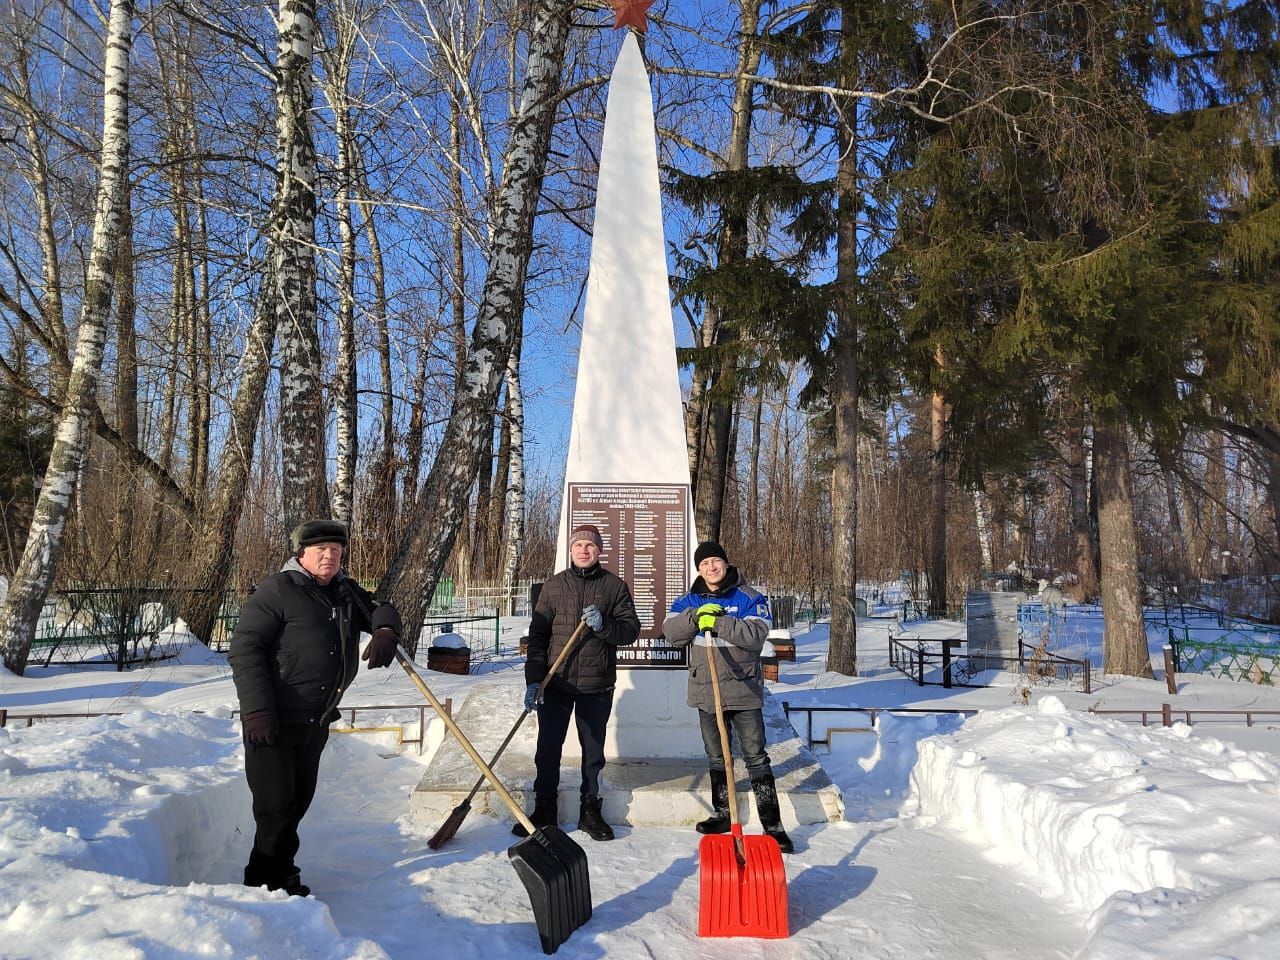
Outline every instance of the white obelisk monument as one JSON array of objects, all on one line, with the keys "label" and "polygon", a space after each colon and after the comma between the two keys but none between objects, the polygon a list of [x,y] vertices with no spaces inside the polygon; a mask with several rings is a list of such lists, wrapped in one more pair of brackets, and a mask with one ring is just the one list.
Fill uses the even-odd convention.
[{"label": "white obelisk monument", "polygon": [[[557,548],[556,570],[568,567],[567,534],[577,523],[596,523],[604,538],[601,563],[621,576],[630,585],[643,628],[636,648],[623,648],[605,753],[612,758],[703,757],[696,712],[686,705],[685,651],[671,650],[657,637],[670,602],[688,589],[694,575],[691,559],[696,542],[664,237],[650,81],[635,36],[628,32],[610,80],[600,162],[592,244]],[[577,752],[576,737],[566,737],[566,756]]]},{"label": "white obelisk monument", "polygon": [[[616,824],[692,824],[706,815],[710,787],[696,711],[687,706],[685,652],[668,648],[658,635],[669,603],[690,587],[695,536],[661,213],[653,108],[648,78],[635,36],[627,34],[611,78],[601,156],[593,239],[557,550],[557,571],[568,566],[567,531],[579,523],[596,523],[605,539],[601,562],[629,582],[643,629],[637,646],[619,650],[619,672],[601,782],[606,818]],[[805,824],[841,818],[841,795],[770,696],[765,701],[769,747],[785,819]],[[411,812],[421,823],[439,824],[465,797],[477,774],[469,756],[449,739],[438,748],[410,801]],[[474,686],[456,717],[483,755],[491,757],[513,722],[518,722],[524,692],[522,676]],[[528,809],[534,778],[535,725],[526,723],[495,769]],[[578,810],[579,779],[568,772],[581,750],[573,731],[565,738],[559,801],[562,823]],[[475,809],[509,818],[505,804],[484,784],[475,798]],[[618,6],[619,21],[642,29],[644,0]]]}]

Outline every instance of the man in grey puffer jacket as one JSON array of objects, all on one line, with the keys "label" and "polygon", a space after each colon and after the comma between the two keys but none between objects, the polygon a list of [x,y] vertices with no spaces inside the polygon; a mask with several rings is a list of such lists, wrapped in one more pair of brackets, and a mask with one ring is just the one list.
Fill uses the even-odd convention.
[{"label": "man in grey puffer jacket", "polygon": [[736,568],[729,565],[723,547],[712,540],[700,544],[695,552],[695,564],[699,572],[689,592],[675,600],[663,625],[663,636],[675,647],[696,643],[689,656],[688,705],[697,709],[712,786],[712,815],[695,826],[702,834],[721,834],[731,830],[726,764],[715,714],[716,709],[707,656],[716,655],[724,720],[737,741],[750,777],[763,830],[777,841],[782,852],[791,853],[794,846],[781,824],[775,780],[765,746],[765,732],[762,709],[764,684],[760,656],[771,622],[767,599],[743,583]]}]

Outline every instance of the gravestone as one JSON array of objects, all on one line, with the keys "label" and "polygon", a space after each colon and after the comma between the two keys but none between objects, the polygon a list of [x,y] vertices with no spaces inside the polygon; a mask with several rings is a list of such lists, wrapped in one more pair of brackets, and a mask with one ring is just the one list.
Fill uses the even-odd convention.
[{"label": "gravestone", "polygon": [[1026,600],[1026,594],[1021,592],[987,591],[971,591],[966,596],[966,620],[967,650],[974,670],[1004,669],[1007,665],[1002,658],[1016,658],[1018,651],[1019,626],[1018,621],[1018,605]]}]

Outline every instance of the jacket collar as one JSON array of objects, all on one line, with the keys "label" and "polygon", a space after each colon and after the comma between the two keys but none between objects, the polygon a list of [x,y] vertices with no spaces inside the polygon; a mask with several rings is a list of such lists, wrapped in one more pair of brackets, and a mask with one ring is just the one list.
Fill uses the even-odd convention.
[{"label": "jacket collar", "polygon": [[570,562],[569,570],[572,575],[580,579],[591,579],[599,575],[602,569],[598,562],[587,568],[580,568]]},{"label": "jacket collar", "polygon": [[315,578],[301,566],[296,556],[291,556],[283,565],[280,572],[285,573],[294,573],[303,577],[307,583],[318,588],[335,587],[348,578],[345,570],[340,569],[328,585],[323,587]]},{"label": "jacket collar", "polygon": [[710,590],[701,575],[696,578],[691,587],[690,592],[705,596],[723,597],[732,594],[742,583],[736,566],[728,565],[724,579],[715,591]]}]

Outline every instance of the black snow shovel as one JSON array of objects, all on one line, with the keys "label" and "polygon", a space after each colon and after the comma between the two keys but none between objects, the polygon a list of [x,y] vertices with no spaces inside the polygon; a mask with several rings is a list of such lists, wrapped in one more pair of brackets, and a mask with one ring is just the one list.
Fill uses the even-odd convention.
[{"label": "black snow shovel", "polygon": [[[438,849],[454,836],[470,811],[472,801],[487,779],[482,775],[473,786],[465,799],[457,805],[446,820],[437,831],[428,841],[428,848]],[[575,629],[539,686],[536,700],[540,701],[543,691],[586,628],[586,624],[584,620]],[[498,761],[531,711],[527,707],[516,721],[510,731],[489,762],[490,767],[496,767]]]},{"label": "black snow shovel", "polygon": [[400,664],[495,790],[530,834],[509,848],[508,855],[529,896],[544,953],[551,954],[591,917],[592,911],[587,859],[584,850],[556,826],[536,828],[427,686],[402,648],[398,646],[396,655]]}]

